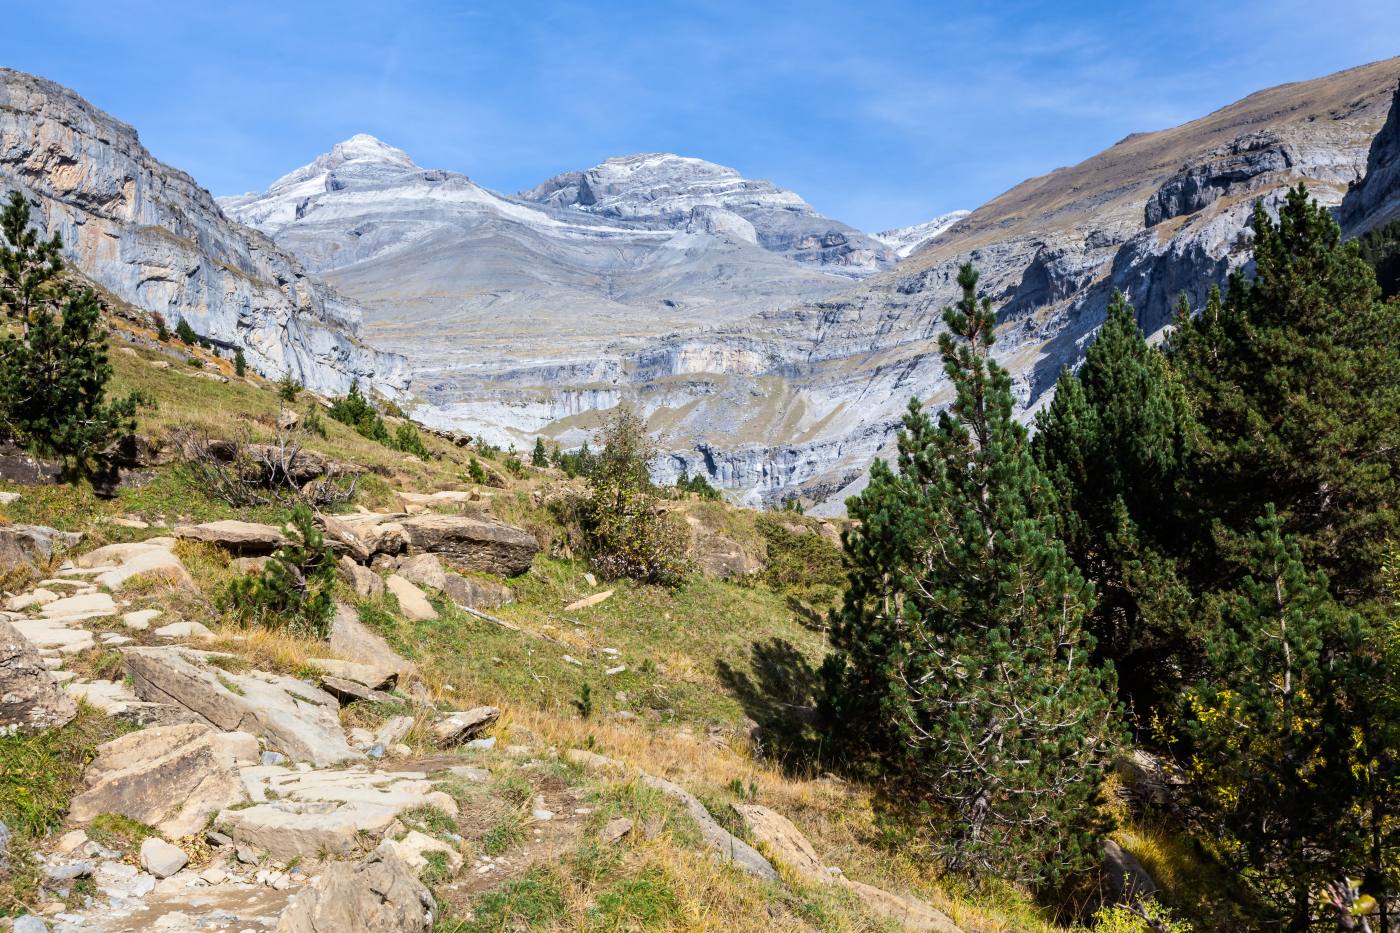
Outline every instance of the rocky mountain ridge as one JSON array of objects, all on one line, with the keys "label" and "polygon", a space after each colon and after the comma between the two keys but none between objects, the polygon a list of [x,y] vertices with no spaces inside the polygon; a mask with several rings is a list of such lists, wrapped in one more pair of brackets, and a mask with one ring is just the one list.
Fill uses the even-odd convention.
[{"label": "rocky mountain ridge", "polygon": [[186,174],[159,162],[142,146],[135,130],[53,82],[8,69],[0,69],[0,182],[25,194],[40,227],[63,238],[66,259],[85,277],[117,299],[147,312],[160,312],[171,325],[187,319],[196,333],[226,347],[242,347],[250,365],[267,375],[291,374],[316,391],[342,392],[354,378],[394,395],[407,385],[402,359],[371,348],[359,340],[360,307],[309,273],[296,258],[259,233],[229,221],[204,189]]},{"label": "rocky mountain ridge", "polygon": [[[1113,288],[1124,290],[1149,333],[1166,324],[1179,293],[1199,308],[1209,288],[1247,259],[1251,205],[1258,198],[1275,205],[1288,187],[1304,181],[1322,203],[1335,206],[1373,170],[1378,181],[1347,226],[1354,232],[1394,197],[1383,128],[1391,111],[1400,59],[1390,59],[1318,79],[1268,89],[1181,127],[1133,135],[1084,162],[1023,183],[978,209],[901,264],[832,297],[760,311],[747,319],[651,342],[645,347],[571,371],[554,365],[505,373],[493,382],[488,419],[512,416],[523,431],[542,431],[568,444],[580,442],[594,418],[587,410],[629,400],[640,408],[670,454],[658,470],[664,478],[703,472],[755,505],[800,495],[820,513],[839,511],[846,496],[860,489],[871,458],[887,453],[909,397],[936,408],[949,398],[936,347],[942,308],[957,298],[956,268],[969,260],[982,272],[981,289],[999,308],[998,358],[1013,376],[1020,406],[1027,419],[1046,400],[1061,369],[1075,365],[1099,324]],[[465,400],[448,411],[465,416],[472,406]]]}]

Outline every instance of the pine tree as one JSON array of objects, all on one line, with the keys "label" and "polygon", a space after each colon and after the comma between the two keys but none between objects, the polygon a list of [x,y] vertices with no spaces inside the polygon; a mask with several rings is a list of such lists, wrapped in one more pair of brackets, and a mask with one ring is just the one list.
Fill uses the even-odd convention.
[{"label": "pine tree", "polygon": [[242,348],[240,347],[235,350],[234,362],[235,370],[237,376],[242,377],[246,376],[246,359]]},{"label": "pine tree", "polygon": [[1105,321],[1078,372],[1061,375],[1052,404],[1039,414],[1033,448],[1038,465],[1055,486],[1059,524],[1066,547],[1082,574],[1094,584],[1098,603],[1085,624],[1095,640],[1097,660],[1113,662],[1121,697],[1143,722],[1155,711],[1176,705],[1184,677],[1190,677],[1199,652],[1190,631],[1191,596],[1178,574],[1174,555],[1180,544],[1180,528],[1173,505],[1180,497],[1189,450],[1190,418],[1183,391],[1172,376],[1161,353],[1148,346],[1133,311],[1121,294],[1114,292]]},{"label": "pine tree", "polygon": [[1216,835],[1220,850],[1262,902],[1273,905],[1275,922],[1296,931],[1310,929],[1316,889],[1355,867],[1365,847],[1356,808],[1363,795],[1352,760],[1359,728],[1357,694],[1371,672],[1361,617],[1332,600],[1324,574],[1306,571],[1296,544],[1284,536],[1281,516],[1269,507],[1244,545],[1247,574],[1236,587],[1210,599],[1208,611],[1215,621],[1209,655],[1212,679],[1193,691],[1189,721],[1194,784],[1205,824]]},{"label": "pine tree", "polygon": [[315,525],[313,514],[307,505],[297,505],[284,532],[289,542],[273,552],[260,574],[234,578],[222,595],[222,605],[245,623],[288,629],[299,634],[321,639],[328,635],[334,608],[333,593],[336,577],[336,560],[322,533]]},{"label": "pine tree", "polygon": [[826,663],[827,711],[846,724],[845,741],[858,740],[905,799],[926,808],[932,839],[953,867],[992,872],[1026,883],[1051,883],[1094,861],[1095,805],[1104,760],[1117,738],[1111,699],[1112,673],[1089,664],[1092,641],[1081,625],[1093,605],[1092,593],[1057,540],[1047,484],[1033,461],[1025,429],[1015,421],[1009,375],[989,357],[995,320],[988,301],[976,298],[977,272],[968,264],[958,274],[964,298],[944,313],[948,331],[940,336],[940,354],[957,395],[936,423],[913,401],[899,437],[898,474],[877,460],[867,490],[848,504],[855,523],[846,540],[851,571],[844,607],[833,617],[832,640],[839,653]]},{"label": "pine tree", "polygon": [[135,393],[118,400],[107,400],[106,389],[112,373],[100,320],[101,307],[90,289],[77,290],[64,277],[58,236],[43,241],[29,226],[29,206],[19,193],[14,192],[0,215],[0,303],[9,329],[0,348],[0,415],[5,433],[41,453],[62,456],[79,472],[89,471],[98,455],[120,435],[132,431],[139,398]]},{"label": "pine tree", "polygon": [[1335,220],[1299,186],[1289,193],[1276,222],[1256,204],[1254,276],[1232,275],[1224,300],[1214,294],[1200,318],[1179,317],[1171,351],[1173,367],[1180,372],[1200,426],[1192,499],[1205,527],[1216,527],[1195,563],[1198,586],[1211,589],[1226,585],[1245,538],[1268,503],[1276,505],[1284,533],[1297,541],[1306,565],[1326,572],[1335,596],[1353,607],[1379,596],[1379,571],[1390,543],[1400,538],[1400,400],[1400,305],[1381,303],[1373,272],[1352,243],[1343,244]]},{"label": "pine tree", "polygon": [[199,342],[199,338],[187,320],[181,318],[176,327],[175,334],[180,341],[190,346],[196,346]]},{"label": "pine tree", "polygon": [[542,437],[537,437],[532,454],[531,461],[533,466],[539,468],[546,468],[549,464],[549,456],[544,443]]}]

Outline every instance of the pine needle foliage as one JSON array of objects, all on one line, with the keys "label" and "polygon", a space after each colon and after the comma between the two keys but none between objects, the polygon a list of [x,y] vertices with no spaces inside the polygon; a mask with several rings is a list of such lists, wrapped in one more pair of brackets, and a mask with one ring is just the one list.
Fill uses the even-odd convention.
[{"label": "pine needle foliage", "polygon": [[1054,885],[1097,861],[1095,808],[1104,762],[1117,741],[1111,672],[1091,665],[1092,639],[1082,628],[1094,596],[1057,539],[1049,488],[1031,456],[1026,430],[1014,420],[1010,377],[989,355],[996,323],[989,302],[976,296],[977,272],[968,264],[958,273],[963,299],[945,310],[940,352],[957,397],[934,421],[912,401],[898,440],[898,472],[877,460],[868,488],[848,505],[856,524],[848,534],[849,582],[844,606],[832,619],[832,641],[838,650],[823,667],[827,686],[825,710],[844,748],[875,765],[901,803],[922,814],[929,841],[952,868],[996,875],[1039,886]]},{"label": "pine needle foliage", "polygon": [[44,240],[30,226],[29,205],[18,192],[13,192],[0,215],[0,305],[7,331],[0,345],[0,431],[38,453],[63,457],[78,473],[90,471],[101,452],[120,436],[134,431],[136,409],[142,398],[135,394],[109,401],[106,389],[112,375],[101,318],[101,306],[91,290],[75,288],[64,276],[59,236]]},{"label": "pine needle foliage", "polygon": [[274,551],[261,573],[236,578],[228,585],[221,599],[222,606],[246,624],[288,629],[299,634],[322,638],[329,636],[333,605],[332,592],[336,577],[336,561],[319,528],[309,507],[297,505],[285,530],[289,543]]}]

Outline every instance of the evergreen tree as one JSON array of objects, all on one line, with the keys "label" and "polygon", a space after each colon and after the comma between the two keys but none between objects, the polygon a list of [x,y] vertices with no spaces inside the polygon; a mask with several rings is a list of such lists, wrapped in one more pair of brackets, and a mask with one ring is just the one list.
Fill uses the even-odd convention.
[{"label": "evergreen tree", "polygon": [[302,384],[288,372],[277,383],[278,398],[284,402],[293,403],[303,388]]},{"label": "evergreen tree", "polygon": [[825,666],[828,714],[847,726],[843,739],[871,756],[903,798],[925,807],[935,841],[952,867],[988,871],[1030,883],[1051,883],[1094,862],[1095,803],[1105,759],[1117,737],[1112,705],[1112,673],[1088,663],[1093,640],[1081,629],[1094,597],[1056,537],[1049,490],[1032,457],[1026,431],[1014,418],[1009,375],[989,357],[995,320],[988,301],[976,298],[977,273],[968,264],[958,274],[964,298],[946,313],[939,349],[956,398],[935,422],[912,401],[899,438],[898,474],[877,460],[867,490],[848,504],[854,525],[848,533],[849,586],[843,609],[833,617],[832,640],[838,651]]},{"label": "evergreen tree", "polygon": [[1270,502],[1276,506],[1284,534],[1296,540],[1306,565],[1326,572],[1335,596],[1353,607],[1379,596],[1379,571],[1390,543],[1400,537],[1400,386],[1400,305],[1381,302],[1372,268],[1359,257],[1354,243],[1342,244],[1339,230],[1327,209],[1310,200],[1302,185],[1290,191],[1275,223],[1259,204],[1253,216],[1255,277],[1232,275],[1223,301],[1214,293],[1200,317],[1179,316],[1171,353],[1200,424],[1191,499],[1205,527],[1215,526],[1195,562],[1198,585],[1216,590],[1225,586],[1254,522]]},{"label": "evergreen tree", "polygon": [[0,415],[5,433],[40,453],[64,456],[78,471],[88,471],[97,455],[122,434],[133,430],[138,397],[134,392],[121,400],[107,400],[106,389],[112,373],[100,320],[100,304],[90,289],[77,290],[64,279],[59,237],[43,240],[29,226],[29,206],[20,194],[14,192],[0,215],[0,303],[9,330],[0,346]]},{"label": "evergreen tree", "polygon": [[533,466],[539,468],[546,468],[549,464],[549,456],[544,443],[542,437],[537,437],[532,454],[531,461]]},{"label": "evergreen tree", "polygon": [[1061,375],[1052,404],[1039,414],[1033,448],[1038,464],[1055,487],[1060,529],[1067,548],[1082,574],[1094,584],[1098,602],[1085,623],[1095,640],[1097,660],[1113,662],[1121,697],[1144,722],[1154,710],[1176,705],[1184,675],[1192,671],[1199,652],[1190,634],[1190,594],[1179,577],[1173,555],[1181,541],[1173,504],[1180,497],[1189,448],[1190,418],[1183,391],[1170,374],[1163,355],[1148,346],[1133,311],[1121,294],[1114,292],[1105,321],[1078,372]]},{"label": "evergreen tree", "polygon": [[1215,621],[1209,655],[1212,679],[1192,692],[1189,732],[1195,788],[1206,826],[1218,838],[1219,849],[1261,901],[1275,910],[1269,929],[1286,922],[1291,931],[1309,930],[1315,906],[1314,892],[1356,865],[1365,848],[1356,807],[1362,796],[1358,769],[1351,767],[1358,734],[1358,693],[1371,671],[1361,617],[1334,602],[1324,574],[1306,572],[1297,545],[1284,536],[1281,516],[1269,507],[1244,545],[1247,576],[1233,589],[1210,598],[1207,612]]},{"label": "evergreen tree", "polygon": [[186,319],[181,318],[176,327],[176,335],[179,340],[189,346],[194,346],[198,344],[199,338]]},{"label": "evergreen tree", "polygon": [[285,530],[289,543],[274,551],[261,573],[233,579],[222,595],[221,604],[245,623],[288,629],[300,634],[320,639],[328,636],[334,608],[333,591],[336,579],[336,560],[321,531],[315,526],[313,514],[307,505],[297,505]]},{"label": "evergreen tree", "polygon": [[242,377],[246,376],[246,359],[243,351],[241,347],[236,349],[234,360],[235,371],[237,376]]}]

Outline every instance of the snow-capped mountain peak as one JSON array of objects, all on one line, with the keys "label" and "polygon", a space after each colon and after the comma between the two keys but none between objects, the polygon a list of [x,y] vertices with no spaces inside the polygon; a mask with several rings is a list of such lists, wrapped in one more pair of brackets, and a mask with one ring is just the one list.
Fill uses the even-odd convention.
[{"label": "snow-capped mountain peak", "polygon": [[903,259],[911,255],[969,214],[969,210],[957,210],[936,217],[931,220],[906,227],[893,229],[878,233],[870,234],[873,238],[894,250],[897,257]]}]

